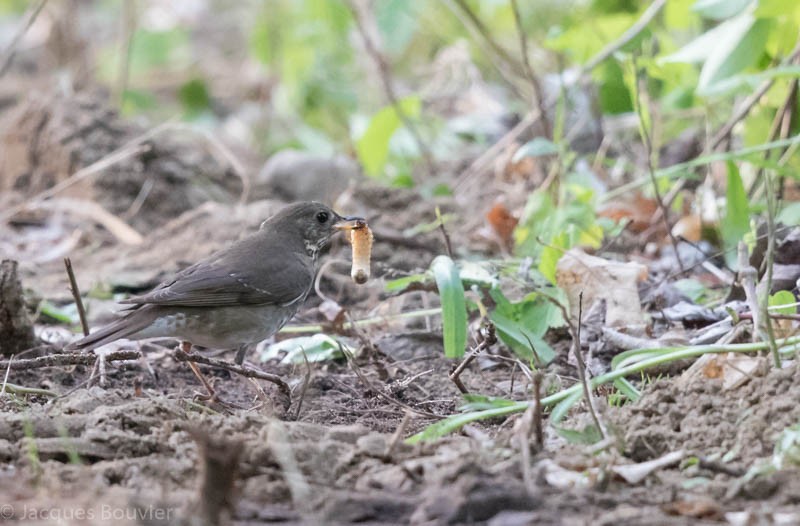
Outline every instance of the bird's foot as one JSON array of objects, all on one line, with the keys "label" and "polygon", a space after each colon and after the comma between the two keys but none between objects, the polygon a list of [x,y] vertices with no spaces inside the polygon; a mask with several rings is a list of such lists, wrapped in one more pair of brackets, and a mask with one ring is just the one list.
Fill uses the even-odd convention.
[{"label": "bird's foot", "polygon": [[200,371],[198,365],[190,361],[188,363],[192,371],[203,386],[206,392],[204,393],[196,392],[194,396],[194,400],[202,400],[212,402],[218,401],[216,392],[211,384]]}]

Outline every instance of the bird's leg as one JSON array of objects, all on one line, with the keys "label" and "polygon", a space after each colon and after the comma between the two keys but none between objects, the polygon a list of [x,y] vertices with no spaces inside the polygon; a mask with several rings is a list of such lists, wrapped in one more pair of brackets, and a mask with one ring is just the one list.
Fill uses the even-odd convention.
[{"label": "bird's leg", "polygon": [[[188,364],[192,371],[207,391],[207,395],[202,396],[207,400],[215,400],[216,394],[212,386],[201,372],[197,364],[191,361],[185,362]],[[188,355],[191,351],[192,343],[188,341],[181,341],[181,350]]]},{"label": "bird's leg", "polygon": [[250,346],[246,344],[243,344],[238,347],[237,352],[235,356],[235,363],[238,365],[242,365],[246,356],[247,351]]}]

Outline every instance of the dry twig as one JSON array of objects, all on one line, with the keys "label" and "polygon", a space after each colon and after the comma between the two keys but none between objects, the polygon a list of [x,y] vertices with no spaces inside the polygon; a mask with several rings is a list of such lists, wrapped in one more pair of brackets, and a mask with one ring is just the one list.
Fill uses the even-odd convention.
[{"label": "dry twig", "polygon": [[30,13],[22,26],[18,30],[12,39],[9,45],[6,49],[0,62],[0,78],[6,72],[11,63],[16,52],[17,47],[25,34],[32,25],[40,13],[47,3],[47,0],[41,0],[28,12]]},{"label": "dry twig", "polygon": [[85,310],[75,276],[70,257],[65,257],[64,262],[65,268],[68,276],[70,289],[77,308],[82,329],[84,336],[88,336],[90,333]]},{"label": "dry twig", "polygon": [[640,32],[644,30],[647,26],[658,14],[666,4],[666,0],[654,0],[637,21],[617,39],[610,43],[585,64],[581,69],[581,76],[586,75],[603,62],[635,38]]},{"label": "dry twig", "polygon": [[310,363],[307,357],[305,350],[301,348],[306,368],[306,371],[301,389],[300,395],[297,406],[294,416],[294,420],[298,420],[300,415],[301,410],[307,390],[311,377],[311,368]]},{"label": "dry twig", "polygon": [[511,4],[514,16],[517,31],[520,43],[520,50],[523,60],[524,69],[533,90],[534,101],[541,117],[543,131],[546,138],[552,138],[552,133],[550,123],[546,113],[544,94],[539,79],[534,72],[529,59],[528,45],[526,33],[523,27],[521,14],[519,9],[518,0],[511,0]]},{"label": "dry twig", "polygon": [[[94,365],[98,357],[93,353],[65,353],[63,354],[53,354],[30,359],[16,360],[6,360],[0,361],[0,368],[8,367],[14,370],[27,370],[45,367],[77,365]],[[141,356],[140,351],[124,350],[111,352],[106,355],[106,361],[115,361],[138,360]]]},{"label": "dry twig", "polygon": [[357,30],[364,44],[367,53],[375,65],[386,97],[395,110],[398,117],[413,138],[423,158],[429,176],[434,177],[436,172],[432,154],[426,143],[422,138],[416,126],[405,112],[400,104],[391,76],[390,68],[386,60],[378,49],[370,36],[366,27],[362,12],[356,5],[354,0],[350,0],[347,4],[353,16]]},{"label": "dry twig", "polygon": [[416,414],[430,418],[440,419],[445,416],[417,409],[387,394],[382,390],[372,385],[372,383],[361,370],[354,358],[351,352],[339,344],[340,351],[346,358],[351,368],[365,386],[379,397],[392,404],[400,407],[405,410],[410,411]]},{"label": "dry twig", "polygon": [[583,290],[579,294],[577,329],[576,330],[573,323],[569,322],[570,331],[573,332],[573,351],[576,358],[578,374],[581,382],[589,411],[595,425],[605,440],[608,436],[605,427],[601,423],[596,410],[593,394],[586,373],[586,369],[581,350],[581,344],[582,308]]},{"label": "dry twig", "polygon": [[482,352],[497,341],[496,337],[495,326],[491,323],[487,323],[484,329],[480,331],[481,341],[449,375],[450,380],[454,382],[460,391],[464,394],[468,394],[469,392],[461,381],[460,376],[466,367]]},{"label": "dry twig", "polygon": [[448,233],[444,224],[444,219],[438,206],[435,209],[435,213],[439,224],[439,228],[442,234],[448,256],[453,260],[453,253],[451,241],[450,237]]},{"label": "dry twig", "polygon": [[187,353],[183,349],[177,348],[173,355],[177,361],[198,363],[225,370],[247,378],[258,378],[272,383],[276,385],[281,393],[286,396],[285,408],[288,408],[291,398],[291,391],[288,385],[277,375],[249,367],[235,364],[223,360],[207,357],[195,352]]},{"label": "dry twig", "polygon": [[392,456],[398,444],[402,439],[406,429],[412,418],[412,414],[410,411],[406,410],[403,418],[388,442],[384,455],[384,459],[391,459]]}]

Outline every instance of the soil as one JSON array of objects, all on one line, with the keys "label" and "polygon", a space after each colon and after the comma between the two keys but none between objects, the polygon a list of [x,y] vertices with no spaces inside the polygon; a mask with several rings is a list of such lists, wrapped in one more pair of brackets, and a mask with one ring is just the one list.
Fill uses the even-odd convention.
[{"label": "soil", "polygon": [[[724,392],[721,380],[673,376],[651,381],[639,402],[600,409],[613,440],[602,452],[566,441],[553,427],[546,427],[543,450],[533,449],[521,415],[485,421],[433,442],[409,445],[402,440],[443,416],[457,413],[462,395],[448,376],[456,363],[444,357],[436,320],[411,323],[387,322],[350,335],[360,346],[352,363],[342,359],[293,367],[259,362],[253,352],[249,364],[281,375],[292,388],[292,404],[285,409],[273,384],[248,380],[224,370],[201,366],[224,403],[205,404],[194,395],[202,389],[187,366],[171,358],[172,341],[144,343],[142,360],[108,363],[103,385],[86,365],[10,371],[8,382],[57,394],[0,395],[0,519],[27,524],[214,524],[483,524],[492,525],[561,524],[568,525],[709,524],[729,523],[746,510],[750,524],[765,524],[800,513],[800,470],[789,468],[766,476],[746,477],[747,471],[770,461],[778,432],[800,421],[800,362],[752,376],[742,387]],[[205,198],[176,207],[142,207],[137,224],[146,227],[142,244],[125,247],[87,227],[88,237],[71,254],[81,289],[132,292],[147,289],[171,273],[252,230],[282,204],[274,199],[245,203]],[[435,305],[436,295],[423,292],[392,297],[384,291],[383,279],[425,268],[444,248],[437,231],[404,239],[403,230],[433,220],[433,205],[411,191],[364,186],[349,192],[341,207],[368,217],[376,232],[373,272],[376,278],[362,288],[349,281],[347,264],[330,266],[323,274],[321,290],[357,318],[399,312],[399,307]],[[508,361],[489,358],[474,361],[461,378],[471,392],[520,400],[527,391],[517,368]],[[20,261],[23,283],[34,295],[59,304],[71,302],[60,262]],[[682,462],[658,469],[634,484],[614,474],[613,467],[652,460],[679,449],[685,452]],[[576,374],[564,356],[568,345],[554,341],[563,354],[546,373],[545,385],[573,383]],[[314,297],[297,318],[303,322],[324,322],[320,298]],[[561,427],[578,430],[589,421],[585,406],[577,405]],[[455,247],[469,247],[471,231],[450,230]],[[328,259],[348,260],[347,245],[334,244]],[[475,216],[442,198],[443,209]],[[90,310],[92,324],[103,317],[104,304]],[[489,354],[511,356],[499,344]]]},{"label": "soil", "polygon": [[[533,481],[526,486],[512,430],[515,418],[486,423],[467,432],[418,446],[406,445],[392,436],[403,418],[403,409],[376,395],[379,390],[415,408],[444,415],[454,411],[459,396],[445,375],[451,366],[431,339],[414,334],[387,337],[377,342],[379,349],[416,349],[415,358],[392,363],[387,355],[358,360],[371,385],[364,385],[344,362],[314,365],[298,418],[294,420],[303,371],[282,371],[295,388],[295,401],[287,413],[269,401],[274,394],[268,384],[262,385],[267,399],[247,380],[205,367],[224,401],[243,407],[216,413],[191,400],[199,385],[186,367],[164,355],[151,360],[157,379],[136,361],[109,368],[106,386],[78,387],[89,376],[89,368],[37,370],[13,375],[15,382],[65,393],[58,398],[3,399],[0,423],[0,491],[14,503],[18,518],[47,515],[47,510],[94,510],[95,517],[103,517],[103,508],[173,513],[166,525],[188,520],[197,514],[196,498],[203,481],[203,460],[195,436],[223,437],[223,444],[242,451],[233,493],[233,523],[420,524],[715,524],[729,511],[760,509],[772,513],[800,506],[800,472],[789,470],[743,483],[741,477],[696,466],[677,466],[655,472],[638,486],[614,478],[595,488],[556,488],[546,482],[545,459],[572,471],[647,460],[681,448],[706,458],[733,450],[740,452],[727,467],[744,470],[770,458],[775,434],[800,418],[796,401],[800,393],[800,369],[795,366],[754,379],[735,393],[725,393],[712,381],[677,390],[673,379],[654,382],[639,402],[607,412],[623,446],[623,454],[593,456],[550,435],[545,449],[532,457]],[[496,383],[509,376],[508,368],[487,372],[468,371],[464,383],[479,392],[500,394]],[[403,433],[407,436],[432,420],[414,417]],[[387,368],[395,371],[395,379],[381,380]],[[401,380],[428,371],[407,385]],[[581,422],[579,410],[568,426]],[[141,381],[142,394],[135,393],[137,378]],[[677,508],[690,516],[675,515]]]}]

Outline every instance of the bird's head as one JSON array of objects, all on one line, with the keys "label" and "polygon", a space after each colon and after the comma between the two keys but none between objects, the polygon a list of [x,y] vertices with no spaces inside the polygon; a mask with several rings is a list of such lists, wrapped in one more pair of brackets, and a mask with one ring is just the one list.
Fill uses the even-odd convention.
[{"label": "bird's head", "polygon": [[324,248],[328,245],[333,235],[340,231],[347,231],[364,226],[365,222],[363,218],[350,216],[343,217],[324,204],[316,202],[302,202],[287,206],[261,224],[261,230],[268,228],[302,241],[306,250],[313,258]]}]

